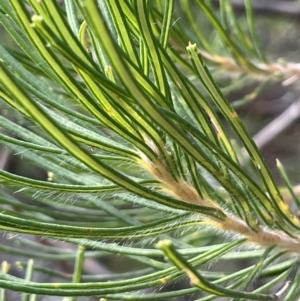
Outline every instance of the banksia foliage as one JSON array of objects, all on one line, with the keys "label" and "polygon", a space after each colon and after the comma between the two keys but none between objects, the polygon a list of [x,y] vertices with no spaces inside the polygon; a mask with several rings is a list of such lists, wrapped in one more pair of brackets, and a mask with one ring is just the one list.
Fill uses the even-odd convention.
[{"label": "banksia foliage", "polygon": [[[296,256],[300,250],[300,220],[288,206],[287,193],[283,196],[259,150],[223,91],[213,78],[213,71],[218,68],[233,75],[230,81],[240,80],[239,88],[244,85],[243,75],[261,82],[256,92],[270,80],[285,81],[299,73],[298,65],[267,62],[255,30],[251,1],[245,1],[248,26],[246,32],[240,28],[229,1],[220,1],[220,19],[209,1],[190,1],[199,14],[211,24],[221,49],[213,49],[207,36],[198,28],[189,1],[153,1],[139,0],[127,1],[65,0],[64,5],[48,0],[38,1],[0,0],[0,22],[19,47],[0,46],[0,93],[2,105],[17,117],[0,116],[2,131],[0,138],[2,145],[48,172],[48,181],[39,181],[0,170],[1,184],[16,194],[1,191],[2,210],[0,214],[0,227],[2,231],[45,237],[53,242],[61,241],[78,247],[65,253],[61,244],[55,248],[35,243],[21,236],[15,238],[20,245],[34,250],[30,256],[34,259],[45,251],[51,259],[63,254],[68,259],[76,259],[73,276],[40,267],[32,260],[18,264],[27,269],[26,279],[10,276],[7,264],[3,265],[0,282],[3,299],[7,289],[22,292],[25,300],[36,300],[38,295],[68,296],[73,301],[79,296],[91,296],[113,300],[157,300],[189,295],[198,300],[211,300],[226,296],[238,300],[294,300],[299,294],[297,270],[299,262]],[[140,263],[140,269],[117,274],[91,275],[87,263],[90,258],[104,258],[114,254],[120,254]],[[162,292],[156,289],[187,276],[191,282],[185,289]],[[35,270],[60,277],[60,281],[45,283],[32,281]],[[210,271],[206,266],[217,261],[232,261],[231,271]],[[236,262],[244,258],[255,259],[241,270]],[[174,5],[179,5],[185,19],[176,21]],[[285,175],[283,167],[278,164],[297,205],[298,201]],[[17,198],[21,195],[31,199],[31,204],[24,203]],[[269,279],[266,283],[259,281],[254,289],[251,285],[258,279]],[[5,247],[6,251],[19,254],[14,248]],[[229,19],[237,30],[232,35]]]}]

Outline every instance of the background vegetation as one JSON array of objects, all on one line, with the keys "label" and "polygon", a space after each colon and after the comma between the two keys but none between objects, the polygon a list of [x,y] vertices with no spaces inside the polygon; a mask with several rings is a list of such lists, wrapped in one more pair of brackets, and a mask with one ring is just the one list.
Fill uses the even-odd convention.
[{"label": "background vegetation", "polygon": [[[0,227],[3,232],[3,242],[0,247],[4,259],[0,276],[0,300],[155,300],[297,300],[299,295],[298,254],[300,249],[298,209],[299,205],[298,166],[299,152],[297,122],[300,110],[298,84],[300,67],[297,63],[299,40],[296,21],[287,23],[299,10],[297,2],[284,3],[275,1],[270,5],[244,0],[242,7],[238,1],[148,1],[144,0],[120,1],[111,0],[19,1],[0,0],[0,21],[6,34],[0,44],[1,150],[0,180],[2,184]],[[288,127],[293,134],[283,134]]]}]

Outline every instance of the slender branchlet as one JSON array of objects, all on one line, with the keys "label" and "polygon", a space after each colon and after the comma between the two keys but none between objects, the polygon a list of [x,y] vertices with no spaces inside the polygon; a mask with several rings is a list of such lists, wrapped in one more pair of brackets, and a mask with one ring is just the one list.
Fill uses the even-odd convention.
[{"label": "slender branchlet", "polygon": [[210,200],[203,200],[200,196],[195,188],[191,185],[182,179],[176,180],[173,178],[161,156],[159,154],[157,149],[154,151],[157,152],[159,160],[158,160],[156,165],[146,156],[140,152],[140,156],[139,165],[153,175],[156,179],[160,181],[161,185],[161,190],[166,193],[184,202],[192,204],[220,209],[220,207],[216,204]]},{"label": "slender branchlet", "polygon": [[282,231],[278,230],[272,230],[266,227],[263,228],[258,232],[253,231],[246,223],[235,216],[231,214],[227,213],[227,218],[223,221],[212,220],[207,222],[215,227],[224,231],[224,232],[238,234],[248,239],[250,243],[263,247],[267,247],[272,245],[276,245],[280,248],[284,249],[290,252],[300,253],[300,243],[299,239],[293,238],[288,235]]},{"label": "slender branchlet", "polygon": [[257,232],[253,231],[246,223],[236,216],[228,212],[210,199],[202,199],[195,188],[192,185],[181,179],[177,180],[174,179],[168,170],[157,149],[153,149],[153,143],[152,148],[157,154],[159,159],[155,165],[145,154],[139,152],[140,156],[139,165],[155,177],[161,184],[161,190],[165,193],[187,203],[214,208],[222,211],[227,217],[225,220],[220,220],[210,216],[206,216],[206,224],[210,225],[220,230],[224,233],[237,234],[248,239],[250,243],[258,246],[265,247],[275,245],[290,252],[300,253],[300,240],[289,236],[281,230],[273,230],[266,227],[262,228]]},{"label": "slender branchlet", "polygon": [[[262,73],[256,73],[255,77],[259,78],[260,77],[271,76],[275,79],[279,79],[283,80],[283,85],[289,85],[293,83],[298,80],[299,80],[300,76],[300,64],[294,63],[286,62],[282,60],[278,60],[278,62],[268,64],[259,62],[255,63],[259,71],[260,69]],[[239,65],[236,61],[231,58],[222,56],[211,55],[211,54],[202,50],[200,52],[203,57],[212,62],[221,66],[221,68],[228,71],[232,73],[236,73],[240,74],[247,73],[253,74],[254,71],[252,69],[248,69],[247,66],[243,66]]]}]

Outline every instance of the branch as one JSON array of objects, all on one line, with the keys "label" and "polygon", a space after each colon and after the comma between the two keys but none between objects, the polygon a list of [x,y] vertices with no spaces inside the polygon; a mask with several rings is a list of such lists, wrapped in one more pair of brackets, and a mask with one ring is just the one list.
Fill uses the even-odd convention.
[{"label": "branch", "polygon": [[260,131],[256,134],[253,138],[258,147],[261,148],[277,136],[287,128],[300,117],[300,98],[299,100],[295,102],[291,105],[281,114],[277,117]]}]

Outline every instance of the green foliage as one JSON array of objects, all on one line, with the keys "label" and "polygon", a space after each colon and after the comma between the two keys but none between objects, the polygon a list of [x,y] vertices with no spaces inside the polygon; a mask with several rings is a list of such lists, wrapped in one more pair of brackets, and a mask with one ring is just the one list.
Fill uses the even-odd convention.
[{"label": "green foliage", "polygon": [[[2,251],[35,259],[19,263],[27,269],[25,279],[10,276],[8,266],[4,263],[0,274],[1,300],[5,300],[6,289],[23,293],[23,300],[35,300],[40,295],[68,296],[73,301],[79,296],[94,296],[114,300],[156,300],[188,295],[195,300],[211,300],[226,296],[238,300],[294,300],[299,294],[298,257],[300,220],[290,209],[259,150],[233,107],[249,102],[271,81],[283,81],[294,75],[292,66],[268,62],[260,45],[250,0],[246,1],[246,27],[241,25],[228,0],[220,1],[220,12],[209,1],[83,0],[66,0],[63,7],[55,1],[0,0],[0,21],[19,48],[0,44],[0,97],[13,111],[13,117],[6,115],[0,116],[1,144],[47,172],[49,181],[40,181],[0,170],[0,182],[15,195],[1,190],[0,230],[50,238],[77,246],[67,252],[61,247],[47,247],[20,236],[15,238],[20,245],[32,250],[27,253],[14,247],[0,247]],[[106,258],[121,255],[139,263],[135,269],[104,275],[89,275],[86,264],[90,258]],[[71,276],[39,266],[33,261],[39,258],[74,261],[74,272]],[[243,87],[247,82],[260,80],[254,93],[232,106],[225,97],[228,92]],[[165,292],[156,289],[186,276],[191,281],[187,288]],[[33,281],[32,276],[37,271],[59,277],[60,283],[42,283]],[[218,70],[236,76],[225,79],[230,83],[222,88],[215,80]],[[207,266],[216,262],[230,262],[231,270],[210,271]],[[288,189],[299,206],[297,198],[281,164],[280,169]],[[237,261],[248,258],[246,267],[240,268]],[[32,203],[22,202],[19,196],[32,198]],[[252,290],[252,285],[257,279],[261,280]],[[206,34],[205,27],[212,33]]]}]

